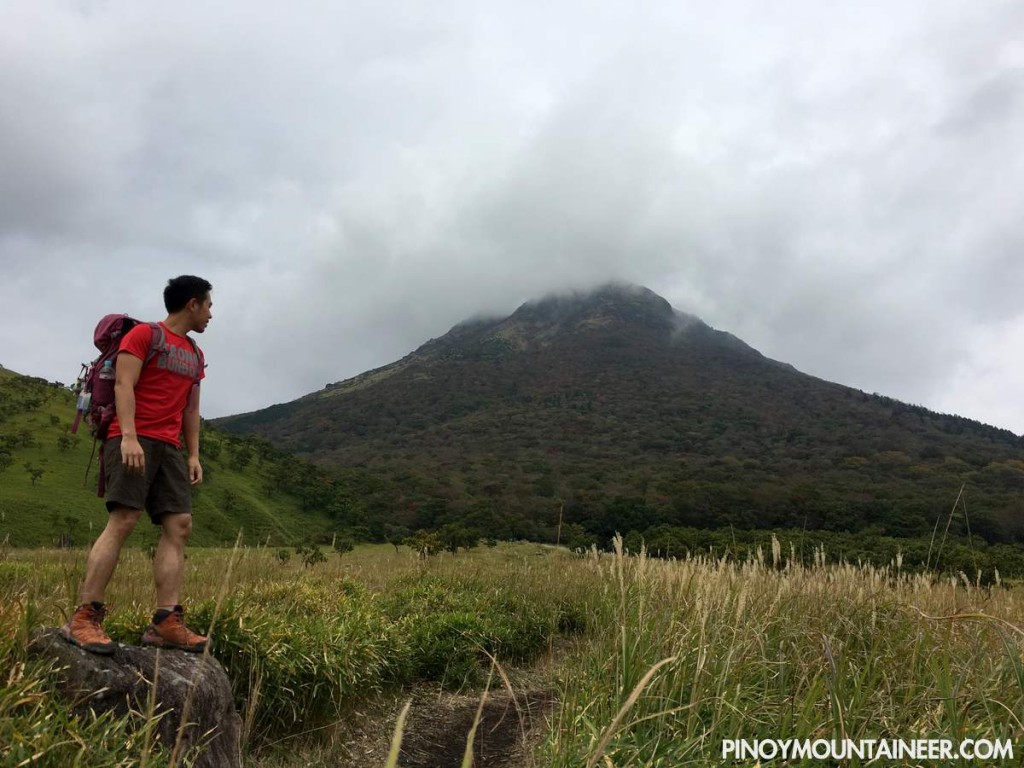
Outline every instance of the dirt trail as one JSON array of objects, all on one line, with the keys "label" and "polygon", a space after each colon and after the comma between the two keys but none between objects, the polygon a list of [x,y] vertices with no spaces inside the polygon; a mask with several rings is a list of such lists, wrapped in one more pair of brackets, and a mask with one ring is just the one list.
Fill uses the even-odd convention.
[{"label": "dirt trail", "polygon": [[[554,707],[555,699],[552,691],[535,690],[516,693],[515,698],[506,691],[488,693],[474,740],[474,768],[524,768],[528,767],[528,744],[544,730],[545,720]],[[460,768],[468,737],[480,704],[480,696],[442,695],[413,701],[407,720],[399,764],[403,768]]]},{"label": "dirt trail", "polygon": [[[393,734],[399,714],[411,697],[412,703],[406,719],[398,768],[460,768],[470,732],[481,700],[482,692],[455,694],[443,692],[433,687],[421,686],[402,695],[387,693],[348,713],[326,740],[311,744],[295,744],[250,756],[246,763],[247,768],[381,768],[387,764]],[[533,749],[545,736],[551,716],[558,704],[555,694],[550,688],[527,684],[513,696],[506,690],[491,691],[487,696],[475,736],[473,768],[543,768],[530,756]]]}]

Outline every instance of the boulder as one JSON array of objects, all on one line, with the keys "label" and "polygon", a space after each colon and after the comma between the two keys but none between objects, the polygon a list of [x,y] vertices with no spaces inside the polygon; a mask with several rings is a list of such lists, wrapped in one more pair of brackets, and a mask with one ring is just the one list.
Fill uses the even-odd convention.
[{"label": "boulder", "polygon": [[[189,757],[190,765],[212,768],[236,768],[241,765],[241,719],[235,710],[228,676],[219,662],[209,656],[119,644],[114,654],[107,656],[92,654],[66,642],[56,628],[41,628],[34,631],[29,646],[30,655],[54,661],[59,672],[58,692],[78,714],[113,712],[122,716],[129,711],[148,712],[153,680],[157,680],[155,696],[156,712],[162,714],[155,729],[159,742],[169,750],[175,746],[183,711],[188,715],[178,752],[179,758]],[[202,750],[192,763],[197,748]]]}]

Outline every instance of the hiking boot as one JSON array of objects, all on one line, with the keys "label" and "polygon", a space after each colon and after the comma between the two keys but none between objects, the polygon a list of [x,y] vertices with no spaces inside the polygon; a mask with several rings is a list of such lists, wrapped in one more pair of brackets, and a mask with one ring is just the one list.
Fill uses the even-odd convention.
[{"label": "hiking boot", "polygon": [[142,646],[146,646],[169,649],[176,649],[196,653],[204,652],[209,638],[191,632],[184,624],[182,606],[177,605],[166,616],[151,623],[143,635],[141,641]]},{"label": "hiking boot", "polygon": [[104,604],[96,601],[78,606],[66,624],[59,630],[62,637],[68,642],[90,652],[103,655],[110,655],[114,653],[116,645],[103,630],[102,623],[106,614],[106,608]]}]

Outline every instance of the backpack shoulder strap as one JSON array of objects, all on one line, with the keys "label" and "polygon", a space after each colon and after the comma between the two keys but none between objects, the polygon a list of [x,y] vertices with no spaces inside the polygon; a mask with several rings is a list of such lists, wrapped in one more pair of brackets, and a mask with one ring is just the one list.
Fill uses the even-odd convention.
[{"label": "backpack shoulder strap", "polygon": [[[148,323],[152,331],[152,338],[149,351],[145,360],[144,365],[159,353],[166,351],[166,334],[161,324],[153,322]],[[185,336],[198,358],[200,375],[205,366],[205,358],[202,352],[194,340],[186,334]],[[197,385],[201,379],[198,373],[195,379]]]},{"label": "backpack shoulder strap", "polygon": [[166,340],[164,331],[161,325],[155,322],[148,323],[152,333],[150,347],[143,364],[144,366],[150,362],[157,354],[164,350]]},{"label": "backpack shoulder strap", "polygon": [[198,371],[195,380],[195,385],[198,386],[200,382],[200,378],[205,367],[205,356],[194,340],[190,336],[186,335],[186,338],[189,342],[197,356],[198,362]]}]

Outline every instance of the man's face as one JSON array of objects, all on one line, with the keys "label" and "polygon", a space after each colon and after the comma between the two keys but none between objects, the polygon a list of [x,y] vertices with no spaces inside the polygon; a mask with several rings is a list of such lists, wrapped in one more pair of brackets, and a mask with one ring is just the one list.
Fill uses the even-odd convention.
[{"label": "man's face", "polygon": [[212,300],[208,292],[202,303],[194,299],[189,304],[189,309],[192,322],[192,330],[198,333],[203,333],[212,317]]}]

